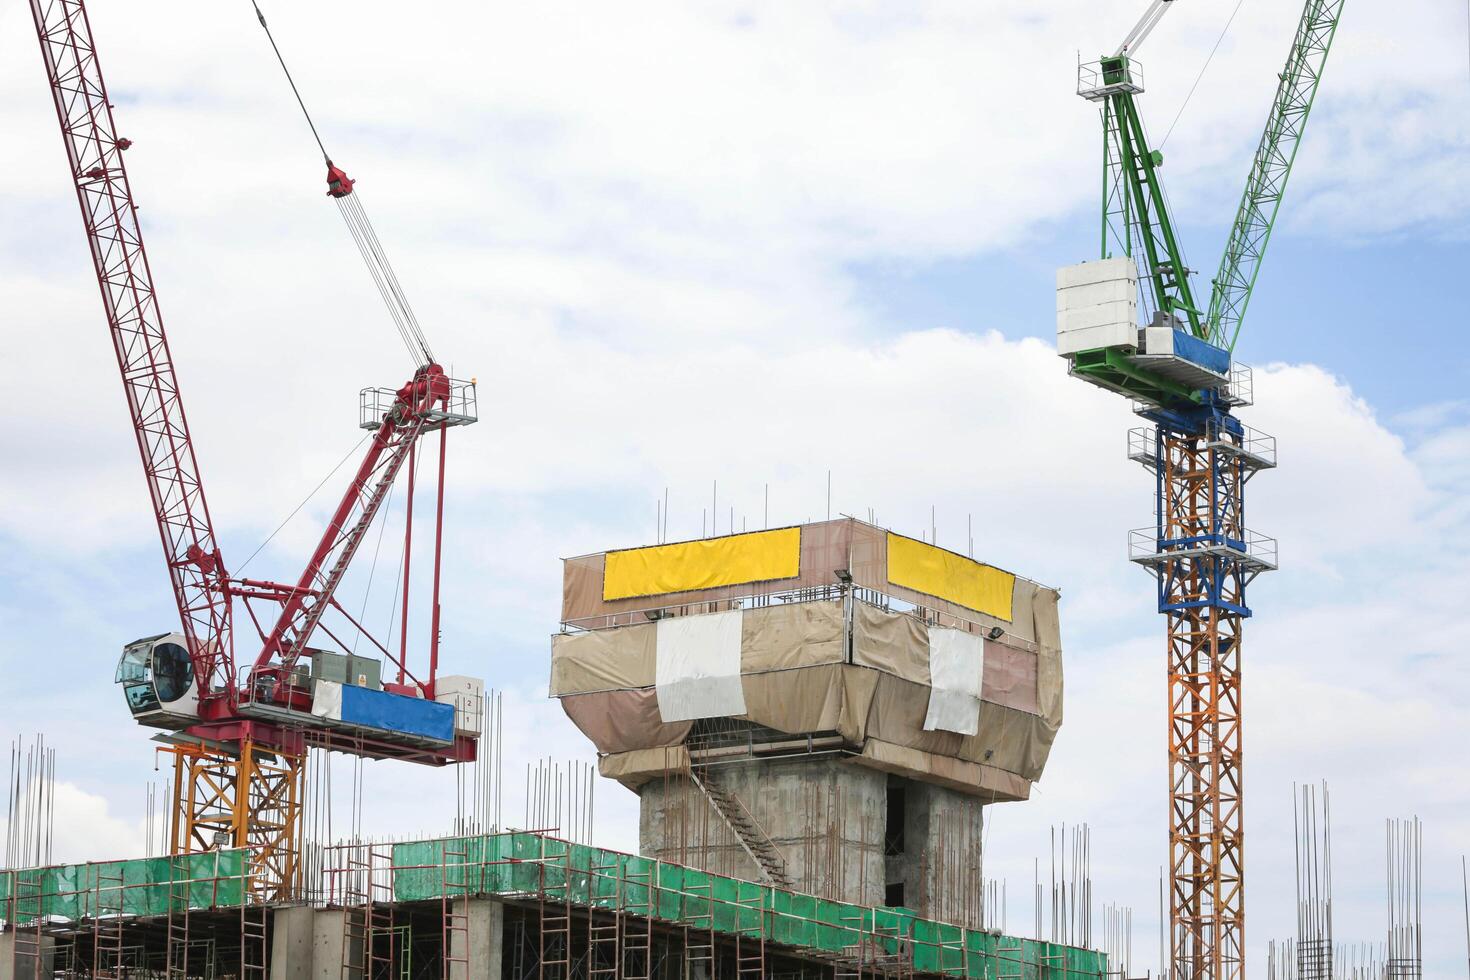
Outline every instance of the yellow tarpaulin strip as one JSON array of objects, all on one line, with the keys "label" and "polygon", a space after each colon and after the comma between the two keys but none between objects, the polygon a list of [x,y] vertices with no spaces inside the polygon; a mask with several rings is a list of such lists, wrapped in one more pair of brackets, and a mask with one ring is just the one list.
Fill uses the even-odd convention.
[{"label": "yellow tarpaulin strip", "polygon": [[1015,575],[925,543],[889,532],[887,539],[887,577],[891,584],[933,596],[1009,622],[1012,618],[1012,605]]},{"label": "yellow tarpaulin strip", "polygon": [[611,552],[606,554],[603,588],[603,600],[666,594],[796,577],[800,569],[800,528],[789,528],[682,543]]}]

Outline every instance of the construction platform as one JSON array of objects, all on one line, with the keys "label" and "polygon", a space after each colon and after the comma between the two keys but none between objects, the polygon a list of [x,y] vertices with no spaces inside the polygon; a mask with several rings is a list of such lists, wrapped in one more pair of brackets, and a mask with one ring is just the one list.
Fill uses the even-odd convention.
[{"label": "construction platform", "polygon": [[899,908],[854,905],[615,851],[571,843],[546,833],[509,831],[478,836],[328,847],[321,874],[295,903],[257,904],[250,896],[248,854],[238,850],[175,857],[0,871],[0,980],[28,977],[258,977],[273,980],[407,980],[442,977],[458,980],[657,980],[797,978],[859,980],[862,976],[1040,980],[1102,980],[1110,975],[1104,953],[948,924]]}]

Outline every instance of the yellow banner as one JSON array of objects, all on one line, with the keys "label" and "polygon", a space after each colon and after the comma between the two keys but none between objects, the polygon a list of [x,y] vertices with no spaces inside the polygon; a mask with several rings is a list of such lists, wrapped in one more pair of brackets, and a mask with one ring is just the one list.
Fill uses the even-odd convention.
[{"label": "yellow banner", "polygon": [[889,532],[887,536],[887,577],[891,584],[933,596],[1009,622],[1012,618],[1012,602],[1015,578],[1012,574],[925,543]]},{"label": "yellow banner", "polygon": [[690,591],[797,577],[800,569],[800,528],[789,528],[682,543],[611,552],[606,555],[602,599],[609,600]]}]

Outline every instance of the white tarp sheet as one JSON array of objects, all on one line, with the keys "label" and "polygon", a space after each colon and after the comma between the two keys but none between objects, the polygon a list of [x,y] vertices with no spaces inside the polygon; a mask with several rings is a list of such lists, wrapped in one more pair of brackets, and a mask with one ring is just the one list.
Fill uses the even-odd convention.
[{"label": "white tarp sheet", "polygon": [[315,716],[331,720],[342,720],[342,684],[323,680],[316,680],[314,684],[311,714]]},{"label": "white tarp sheet", "polygon": [[705,718],[742,715],[746,711],[741,675],[742,610],[711,614],[669,617],[658,620],[655,651],[656,694],[660,716],[665,723]]},{"label": "white tarp sheet", "polygon": [[976,735],[979,729],[980,702],[983,682],[984,644],[980,636],[961,630],[931,627],[929,631],[929,645],[931,689],[924,725],[926,731],[942,730],[967,735]]}]

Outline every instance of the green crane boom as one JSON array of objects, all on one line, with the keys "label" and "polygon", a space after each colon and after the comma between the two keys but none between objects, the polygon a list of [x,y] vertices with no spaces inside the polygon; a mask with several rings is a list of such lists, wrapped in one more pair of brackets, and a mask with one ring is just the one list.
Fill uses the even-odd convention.
[{"label": "green crane boom", "polygon": [[1215,345],[1233,351],[1270,236],[1340,18],[1344,0],[1309,0],[1305,7],[1285,67],[1281,74],[1275,100],[1258,147],[1242,199],[1213,287],[1208,317],[1208,339]]},{"label": "green crane boom", "polygon": [[1105,188],[1104,257],[1109,253],[1109,235],[1118,237],[1125,254],[1133,255],[1142,250],[1143,275],[1150,281],[1150,290],[1157,309],[1180,317],[1195,336],[1205,338],[1204,316],[1194,301],[1187,270],[1160,179],[1161,153],[1148,147],[1143,122],[1132,92],[1124,80],[1131,79],[1129,60],[1123,55],[1101,61],[1101,70],[1113,89],[1103,104],[1107,184]]}]

